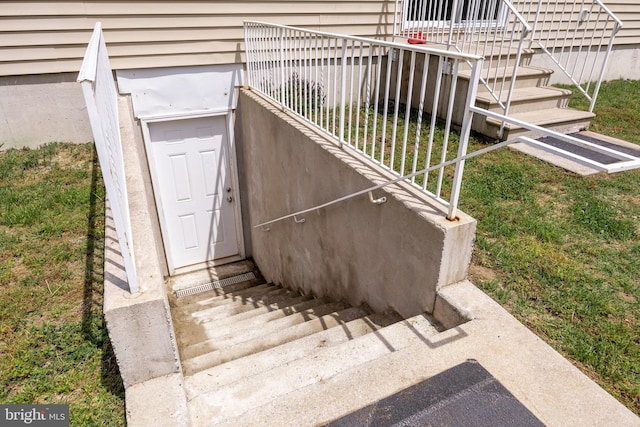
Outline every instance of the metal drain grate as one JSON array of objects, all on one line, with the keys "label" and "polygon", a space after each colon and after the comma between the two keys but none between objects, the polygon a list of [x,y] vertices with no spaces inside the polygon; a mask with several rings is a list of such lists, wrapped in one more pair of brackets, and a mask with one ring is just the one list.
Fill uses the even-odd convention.
[{"label": "metal drain grate", "polygon": [[192,287],[179,290],[176,291],[176,296],[179,298],[200,293],[201,293],[215,289],[220,289],[230,285],[235,284],[254,279],[257,278],[253,272],[249,272],[240,275],[227,278],[218,281],[207,283],[202,284]]}]

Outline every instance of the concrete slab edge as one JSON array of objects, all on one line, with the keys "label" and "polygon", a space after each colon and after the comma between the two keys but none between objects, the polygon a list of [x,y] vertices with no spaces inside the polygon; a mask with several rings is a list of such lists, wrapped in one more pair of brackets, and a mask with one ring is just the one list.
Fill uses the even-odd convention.
[{"label": "concrete slab edge", "polygon": [[439,289],[436,308],[441,316],[448,311],[451,319],[458,320],[456,315],[469,320],[442,334],[444,337],[448,332],[462,333],[468,337],[468,343],[461,340],[450,346],[447,352],[454,359],[472,358],[477,360],[487,369],[528,408],[548,426],[640,426],[640,418],[613,397],[559,353],[516,319],[502,307],[467,280]]},{"label": "concrete slab edge", "polygon": [[181,374],[172,374],[155,378],[133,386],[126,390],[126,410],[127,426],[132,427],[165,426],[185,427],[191,425],[186,398],[183,387],[184,379]]}]

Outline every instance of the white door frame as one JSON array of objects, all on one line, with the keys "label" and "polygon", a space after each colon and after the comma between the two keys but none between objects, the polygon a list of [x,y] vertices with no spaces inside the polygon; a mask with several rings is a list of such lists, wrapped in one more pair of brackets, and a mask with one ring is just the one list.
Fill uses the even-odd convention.
[{"label": "white door frame", "polygon": [[238,244],[238,255],[209,261],[187,267],[175,268],[171,253],[166,247],[165,238],[168,234],[166,229],[165,218],[161,200],[161,192],[153,189],[154,197],[163,239],[163,246],[170,276],[186,272],[245,259],[244,236],[242,227],[241,206],[241,199],[239,191],[239,185],[233,121],[233,110],[227,109],[218,109],[216,110],[192,111],[191,112],[151,116],[138,116],[141,124],[148,165],[153,183],[158,181],[158,172],[152,157],[151,142],[149,124],[159,122],[193,119],[197,118],[216,117],[225,116],[226,120],[228,164],[233,197],[237,200],[234,204],[234,219],[236,223],[236,237]]}]

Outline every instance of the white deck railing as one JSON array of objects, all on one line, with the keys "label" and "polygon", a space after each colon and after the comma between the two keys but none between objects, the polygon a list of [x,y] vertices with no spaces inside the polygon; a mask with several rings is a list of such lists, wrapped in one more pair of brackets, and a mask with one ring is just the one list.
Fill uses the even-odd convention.
[{"label": "white deck railing", "polygon": [[[351,149],[419,188],[448,208],[448,218],[455,217],[464,164],[471,123],[470,107],[474,102],[483,62],[479,56],[327,33],[259,22],[245,22],[248,82],[251,88],[269,98],[334,139],[340,144]],[[465,110],[460,136],[451,131],[454,106]],[[458,75],[463,68],[470,74],[468,89],[458,87]],[[437,116],[446,118],[436,127]]]},{"label": "white deck railing", "polygon": [[81,83],[107,195],[113,215],[121,251],[124,260],[130,292],[135,294],[138,290],[138,285],[134,257],[123,157],[119,126],[117,99],[117,92],[100,23],[96,24],[84,58],[78,78]]},{"label": "white deck railing", "polygon": [[513,0],[514,5],[533,26],[529,46],[540,48],[577,87],[580,92],[590,101],[589,112],[593,110],[609,59],[616,33],[622,28],[622,22],[599,0],[583,0],[579,2],[570,2],[555,0],[544,2],[529,0]]},{"label": "white deck railing", "polygon": [[400,19],[396,26],[395,35],[405,36],[410,39],[445,45],[461,52],[482,55],[486,60],[482,82],[495,99],[499,101],[505,116],[509,113],[511,96],[522,54],[525,48],[539,48],[577,86],[579,91],[590,101],[589,111],[592,111],[604,76],[616,34],[622,26],[622,22],[599,0],[584,0],[579,2],[526,0],[396,0],[396,14]]},{"label": "white deck railing", "polygon": [[455,1],[397,0],[396,8],[400,7],[400,27],[396,31],[396,35],[406,36],[411,42],[423,42],[429,44],[440,44],[457,51],[481,56],[486,59],[480,81],[502,109],[505,115],[508,115],[513,91],[521,58],[531,27],[508,0],[474,0],[461,2]]}]

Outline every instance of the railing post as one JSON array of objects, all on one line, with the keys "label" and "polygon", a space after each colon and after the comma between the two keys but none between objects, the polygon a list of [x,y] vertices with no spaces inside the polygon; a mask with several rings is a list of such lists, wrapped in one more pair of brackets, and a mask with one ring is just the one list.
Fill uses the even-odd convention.
[{"label": "railing post", "polygon": [[343,39],[342,45],[341,66],[341,81],[340,106],[339,129],[339,139],[341,144],[345,144],[345,137],[344,133],[345,129],[346,91],[347,67],[346,68],[347,58],[347,40]]},{"label": "railing post", "polygon": [[456,219],[457,209],[464,170],[465,161],[463,158],[466,154],[470,135],[473,116],[473,112],[470,108],[474,106],[477,93],[477,89],[482,69],[482,60],[478,60],[473,65],[468,88],[467,96],[465,100],[464,115],[461,129],[459,146],[458,151],[449,205],[449,210],[447,219],[452,221]]},{"label": "railing post", "polygon": [[279,28],[279,36],[280,58],[281,82],[280,89],[281,87],[280,99],[280,103],[283,109],[285,105],[286,83],[285,81],[286,77],[285,70],[284,47],[284,28]]},{"label": "railing post", "polygon": [[542,5],[542,1],[539,1],[537,7],[535,18],[530,35],[529,42],[529,46],[527,47],[531,48],[532,45],[537,31],[538,23],[540,15]]},{"label": "railing post", "polygon": [[589,112],[593,112],[594,107],[596,102],[603,78],[607,67],[615,36],[621,27],[616,23],[611,35],[603,61],[602,65],[594,91],[590,101]]},{"label": "railing post", "polygon": [[[452,47],[452,42],[454,26],[454,23],[456,19],[457,10],[457,6],[458,2],[456,1],[452,1],[451,17],[449,21],[449,32],[447,45]],[[456,42],[456,47],[458,47],[457,44]]]}]

